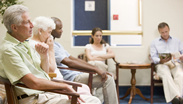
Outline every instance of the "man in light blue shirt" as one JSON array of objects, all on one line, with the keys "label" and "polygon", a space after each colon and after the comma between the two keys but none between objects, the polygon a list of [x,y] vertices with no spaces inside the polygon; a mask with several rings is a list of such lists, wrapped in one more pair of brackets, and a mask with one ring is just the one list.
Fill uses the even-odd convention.
[{"label": "man in light blue shirt", "polygon": [[[172,56],[163,58],[164,57],[159,57],[159,53],[169,53],[180,52],[180,54],[183,54],[183,46],[182,42],[178,39],[170,36],[169,33],[170,29],[167,23],[163,22],[158,25],[159,34],[160,33],[161,35],[162,36],[152,41],[150,48],[150,51],[151,57],[154,63],[158,65],[156,65],[157,77],[158,75],[160,79],[162,79],[164,91],[165,97],[167,103],[172,101],[172,104],[177,104],[181,103],[182,104],[183,102],[182,98],[181,98],[183,94],[182,95],[183,89],[183,75],[182,66],[177,62],[175,62],[175,67],[173,68],[170,67],[166,64],[172,62],[169,60],[172,60]],[[181,55],[180,60],[182,57]]]}]

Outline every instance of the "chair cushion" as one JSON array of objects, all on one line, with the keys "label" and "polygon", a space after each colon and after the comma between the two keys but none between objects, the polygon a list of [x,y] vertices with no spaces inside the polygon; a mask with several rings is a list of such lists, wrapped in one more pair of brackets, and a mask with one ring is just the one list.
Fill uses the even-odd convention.
[{"label": "chair cushion", "polygon": [[6,104],[7,100],[6,102],[6,94],[5,90],[4,85],[0,84],[0,104]]}]

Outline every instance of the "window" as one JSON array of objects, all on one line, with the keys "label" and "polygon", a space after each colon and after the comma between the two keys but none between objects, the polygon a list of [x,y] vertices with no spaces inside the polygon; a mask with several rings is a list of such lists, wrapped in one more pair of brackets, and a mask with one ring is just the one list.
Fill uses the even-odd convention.
[{"label": "window", "polygon": [[[139,12],[141,7],[141,0],[90,0],[74,0],[74,23],[73,40],[74,46],[84,46],[89,43],[89,39],[91,34],[91,30],[95,27],[100,27],[103,31],[103,35],[104,40],[108,42],[110,45],[115,46],[141,46],[142,42],[142,38],[141,17],[141,12]],[[93,11],[85,11],[85,1],[94,1],[95,3],[95,10]],[[112,15],[118,15],[118,20],[114,20]]]}]

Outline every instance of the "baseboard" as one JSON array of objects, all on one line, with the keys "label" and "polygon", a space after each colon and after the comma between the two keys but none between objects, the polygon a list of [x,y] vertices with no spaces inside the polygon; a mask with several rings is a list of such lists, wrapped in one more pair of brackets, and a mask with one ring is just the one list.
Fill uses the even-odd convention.
[{"label": "baseboard", "polygon": [[[136,84],[136,86],[152,86],[149,84],[142,84],[144,85],[140,84]],[[119,84],[119,86],[131,86],[131,84]],[[156,83],[155,86],[162,86],[162,83]]]},{"label": "baseboard", "polygon": [[[150,90],[151,92],[150,86],[137,86],[135,87],[139,88],[144,95],[150,95]],[[154,86],[154,95],[164,95],[163,88],[163,86]],[[125,94],[128,88],[132,87],[130,86],[119,86],[119,93],[121,94]]]}]

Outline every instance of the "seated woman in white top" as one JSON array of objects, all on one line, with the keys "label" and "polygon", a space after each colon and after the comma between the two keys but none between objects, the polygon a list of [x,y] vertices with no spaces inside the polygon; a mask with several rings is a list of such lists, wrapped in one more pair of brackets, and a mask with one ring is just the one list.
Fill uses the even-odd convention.
[{"label": "seated woman in white top", "polygon": [[[40,57],[38,53],[37,53],[35,49],[35,45],[40,44],[48,45],[49,47],[48,58],[49,56],[49,71],[45,71],[48,72],[46,73],[53,72],[57,74],[57,77],[54,79],[62,79],[63,81],[63,75],[62,77],[61,73],[57,67],[55,59],[54,44],[53,38],[51,34],[52,30],[55,29],[56,26],[54,22],[51,18],[41,16],[36,18],[35,18],[33,22],[34,27],[33,30],[33,36],[29,41],[30,45],[35,51],[39,57]],[[87,85],[83,84],[82,83],[82,87],[78,87],[78,91],[76,91],[80,94],[92,95],[90,93],[90,90]]]},{"label": "seated woman in white top", "polygon": [[105,64],[105,60],[107,59],[114,58],[115,56],[114,52],[111,49],[109,45],[109,44],[106,43],[102,38],[102,30],[98,27],[97,27],[93,29],[91,34],[90,43],[91,44],[87,44],[85,47],[85,52],[89,63],[98,67],[102,70],[108,71],[107,70],[108,66]]}]

